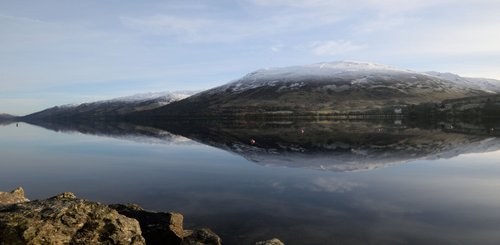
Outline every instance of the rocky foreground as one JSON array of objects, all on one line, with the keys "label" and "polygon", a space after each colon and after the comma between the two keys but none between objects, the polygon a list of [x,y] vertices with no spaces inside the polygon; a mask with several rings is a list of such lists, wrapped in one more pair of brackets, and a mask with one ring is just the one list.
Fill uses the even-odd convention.
[{"label": "rocky foreground", "polygon": [[[0,244],[18,245],[25,244],[33,245],[50,244],[100,244],[141,245],[145,244],[200,245],[218,245],[222,244],[221,238],[208,228],[189,230],[183,229],[183,215],[178,213],[168,213],[147,211],[136,205],[131,204],[127,205],[120,204],[108,205],[76,198],[73,193],[68,192],[43,200],[30,201],[25,197],[23,188],[19,188],[11,192],[0,192]],[[268,241],[258,242],[257,245],[283,245],[277,238]]]}]

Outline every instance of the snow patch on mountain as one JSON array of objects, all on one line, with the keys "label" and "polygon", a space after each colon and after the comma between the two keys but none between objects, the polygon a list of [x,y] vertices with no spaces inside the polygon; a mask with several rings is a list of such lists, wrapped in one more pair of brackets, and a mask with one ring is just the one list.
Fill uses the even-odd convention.
[{"label": "snow patch on mountain", "polygon": [[88,102],[68,104],[57,106],[59,108],[75,108],[84,105],[88,105],[92,104],[97,105],[97,104],[116,103],[127,103],[135,104],[143,102],[156,102],[161,106],[169,104],[169,103],[184,99],[200,91],[194,91],[184,90],[180,91],[168,92],[169,91],[161,92],[152,92],[135,94],[130,96],[125,96],[107,100],[102,100],[94,102]]},{"label": "snow patch on mountain", "polygon": [[[299,88],[307,84],[303,81],[311,80],[341,78],[346,76],[359,75],[365,75],[368,77],[373,74],[408,73],[413,72],[409,70],[400,69],[389,66],[366,62],[346,61],[340,61],[338,62],[326,62],[300,66],[296,66],[276,68],[267,68],[258,70],[247,75],[239,79],[220,87],[212,92],[229,89],[234,92],[241,92],[247,90],[265,86],[273,87],[281,84],[280,89],[290,88],[289,89]],[[353,83],[365,83],[369,80],[365,78],[361,78],[357,80],[353,80]],[[290,84],[282,85],[283,82],[290,82]]]},{"label": "snow patch on mountain", "polygon": [[462,77],[456,74],[450,73],[445,73],[433,71],[426,72],[424,73],[433,76],[453,82],[457,84],[470,87],[476,89],[485,91],[491,93],[500,93],[500,81],[498,80],[482,78],[478,78]]},{"label": "snow patch on mountain", "polygon": [[423,77],[432,77],[430,75],[409,70],[396,68],[389,66],[366,62],[348,61],[338,61],[336,62],[329,62],[313,64],[308,65],[261,69],[251,73],[239,79],[217,88],[213,89],[208,93],[216,93],[222,91],[228,90],[236,93],[265,86],[270,87],[279,86],[279,91],[287,89],[297,89],[306,85],[308,81],[323,82],[328,86],[323,89],[341,92],[350,88],[344,84],[331,84],[341,80],[351,80],[350,85],[357,86],[369,86],[376,80],[384,79],[388,80],[399,76],[410,77],[416,80]]},{"label": "snow patch on mountain", "polygon": [[[444,88],[451,90],[470,89],[479,90],[490,93],[495,93],[500,92],[500,82],[495,80],[486,79],[466,78],[450,73],[426,72],[420,72],[367,62],[349,61],[337,61],[298,66],[260,69],[254,72],[250,73],[239,79],[222,86],[213,89],[207,92],[213,94],[225,91],[229,91],[237,93],[261,87],[278,87],[279,91],[287,89],[295,90],[306,85],[311,81],[318,82],[324,82],[327,90],[342,91],[349,89],[349,87],[343,84],[334,84],[347,80],[351,80],[350,85],[369,87],[378,80],[393,80],[407,79],[403,82],[422,82],[428,80],[434,82],[434,85],[440,84],[436,89],[438,90]],[[402,84],[394,84],[395,87]]]},{"label": "snow patch on mountain", "polygon": [[413,72],[409,70],[400,69],[389,66],[366,62],[344,61],[337,62],[328,62],[312,64],[300,66],[295,66],[279,68],[267,68],[256,71],[247,75],[240,80],[254,81],[263,79],[270,80],[286,80],[287,78],[306,77],[334,77],[340,74],[351,73],[380,72]]},{"label": "snow patch on mountain", "polygon": [[109,100],[102,101],[105,102],[138,102],[154,100],[173,101],[181,100],[190,96],[197,92],[198,91],[177,91],[173,92],[156,92],[142,93],[129,96],[121,97]]}]

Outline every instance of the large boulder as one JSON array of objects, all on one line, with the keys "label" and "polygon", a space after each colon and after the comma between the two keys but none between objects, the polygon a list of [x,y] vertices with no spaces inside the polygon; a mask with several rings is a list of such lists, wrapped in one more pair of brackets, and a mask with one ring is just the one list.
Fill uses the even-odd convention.
[{"label": "large boulder", "polygon": [[199,229],[189,230],[185,231],[185,236],[181,244],[182,245],[221,245],[222,243],[221,238],[211,230],[207,228],[203,228]]},{"label": "large boulder", "polygon": [[191,230],[184,230],[183,225],[183,215],[178,213],[170,213],[146,211],[138,205],[132,204],[122,205],[124,204],[114,204],[109,206],[121,214],[139,221],[142,231],[142,232],[147,244],[170,244],[193,245],[221,245],[221,238],[212,231],[206,228]]},{"label": "large boulder", "polygon": [[114,204],[109,206],[114,209],[119,213],[128,217],[138,220],[142,231],[143,236],[148,244],[178,244],[182,241],[184,236],[183,223],[183,215],[176,213],[171,213],[153,212],[147,211],[137,205],[131,204],[126,205],[118,204]]},{"label": "large boulder", "polygon": [[183,216],[178,213],[168,213],[147,211],[140,207],[132,204],[126,205],[118,204],[106,205],[76,198],[73,193],[67,192],[45,200],[36,200],[31,202],[24,197],[24,192],[21,187],[9,193],[0,192],[0,244],[18,245],[25,244],[33,245],[50,244],[87,244],[152,245],[161,244],[184,245],[221,245],[221,238],[208,228],[189,230],[183,230]]},{"label": "large boulder", "polygon": [[4,205],[20,203],[24,202],[29,201],[26,197],[25,199],[24,189],[20,187],[10,192],[0,192],[0,205]]},{"label": "large boulder", "polygon": [[138,221],[120,214],[116,211],[103,204],[75,198],[74,194],[70,193],[63,193],[63,194],[44,200],[40,200],[0,206],[0,244],[28,244],[33,245],[46,244],[123,244],[144,245],[145,241],[141,234],[141,230]]}]

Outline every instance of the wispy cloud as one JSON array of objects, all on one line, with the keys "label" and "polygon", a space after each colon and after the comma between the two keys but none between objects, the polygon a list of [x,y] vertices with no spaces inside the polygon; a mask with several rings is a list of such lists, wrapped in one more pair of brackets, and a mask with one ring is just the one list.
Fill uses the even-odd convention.
[{"label": "wispy cloud", "polygon": [[345,10],[347,9],[351,12],[358,10],[361,11],[368,9],[381,13],[398,13],[400,14],[404,12],[415,11],[421,9],[453,2],[459,2],[456,0],[419,0],[402,2],[398,0],[354,0],[350,1],[332,0],[247,0],[253,3],[264,6],[276,6],[294,8],[323,9],[327,8],[341,10]]},{"label": "wispy cloud", "polygon": [[212,28],[215,23],[211,20],[206,19],[186,18],[179,17],[175,16],[165,15],[158,15],[154,16],[142,18],[126,17],[121,18],[122,22],[126,25],[133,28],[145,31],[149,31],[158,34],[170,34],[168,33],[186,35],[193,37],[198,36],[207,28]]},{"label": "wispy cloud", "polygon": [[327,41],[316,41],[311,43],[310,46],[312,53],[319,56],[333,56],[363,49],[365,47],[362,45],[358,45],[353,43],[349,41],[341,40],[331,40]]},{"label": "wispy cloud", "polygon": [[[46,96],[55,89],[82,99],[81,91],[73,92],[60,85],[103,84],[98,87],[100,95],[109,95],[116,91],[132,91],[140,87],[148,89],[154,86],[158,91],[184,89],[209,88],[223,83],[258,68],[269,66],[284,66],[311,63],[334,59],[365,60],[422,70],[443,70],[461,74],[500,78],[497,68],[500,63],[500,15],[500,2],[496,0],[418,0],[414,1],[386,0],[277,0],[193,1],[188,0],[183,2],[163,1],[147,3],[128,1],[118,7],[113,3],[102,1],[87,1],[83,4],[64,3],[52,4],[33,0],[29,5],[19,1],[0,2],[0,91],[9,93],[29,90],[55,103],[53,96]],[[124,89],[113,82],[134,81],[136,85],[127,84]],[[45,11],[38,11],[43,6]]]},{"label": "wispy cloud", "polygon": [[280,36],[287,36],[306,31],[316,28],[323,27],[340,22],[344,18],[342,13],[335,9],[330,9],[307,11],[286,8],[281,10],[263,9],[262,6],[252,6],[253,11],[246,11],[242,16],[235,18],[235,15],[207,15],[192,13],[181,15],[165,15],[163,14],[151,16],[122,16],[120,19],[123,25],[133,30],[148,34],[163,36],[174,36],[183,41],[187,41],[197,43],[213,43],[218,42],[223,43],[252,40]]},{"label": "wispy cloud", "polygon": [[270,48],[271,51],[276,53],[277,52],[278,52],[284,48],[286,46],[282,43],[281,42],[273,44]]},{"label": "wispy cloud", "polygon": [[399,28],[409,28],[417,23],[421,19],[416,17],[400,16],[379,16],[372,19],[368,19],[353,27],[353,32],[359,34],[370,34],[378,32],[386,31],[390,31]]}]

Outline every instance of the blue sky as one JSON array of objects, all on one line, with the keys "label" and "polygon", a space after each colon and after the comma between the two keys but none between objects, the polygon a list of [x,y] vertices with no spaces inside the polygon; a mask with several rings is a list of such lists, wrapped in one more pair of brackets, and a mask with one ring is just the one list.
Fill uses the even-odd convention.
[{"label": "blue sky", "polygon": [[421,71],[433,70],[452,72],[463,75],[496,78],[500,78],[500,0],[416,0],[412,1],[390,0],[354,0],[348,1],[328,0],[252,0],[230,1],[221,0],[179,1],[122,1],[114,0],[6,1],[0,0],[0,112],[22,115],[56,105],[97,100],[144,92],[205,89],[220,85],[260,68],[306,64],[326,61],[349,60],[368,61]]}]

